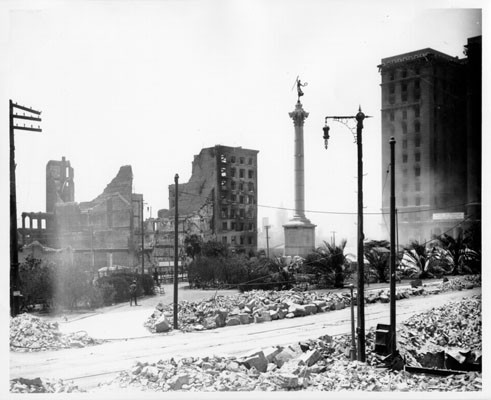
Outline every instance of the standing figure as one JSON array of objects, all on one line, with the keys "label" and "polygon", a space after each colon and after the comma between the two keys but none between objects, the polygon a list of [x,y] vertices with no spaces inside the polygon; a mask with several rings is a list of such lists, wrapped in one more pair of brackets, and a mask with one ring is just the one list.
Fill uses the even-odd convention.
[{"label": "standing figure", "polygon": [[300,97],[304,95],[304,93],[301,88],[306,86],[309,84],[306,82],[303,84],[302,84],[300,79],[297,78],[297,85],[298,101],[300,101]]},{"label": "standing figure", "polygon": [[132,306],[132,302],[134,301],[136,307],[137,305],[137,287],[136,280],[133,280],[129,287],[130,297],[130,306]]},{"label": "standing figure", "polygon": [[156,268],[155,267],[153,275],[153,279],[155,283],[155,286],[159,286],[159,278],[158,273]]}]

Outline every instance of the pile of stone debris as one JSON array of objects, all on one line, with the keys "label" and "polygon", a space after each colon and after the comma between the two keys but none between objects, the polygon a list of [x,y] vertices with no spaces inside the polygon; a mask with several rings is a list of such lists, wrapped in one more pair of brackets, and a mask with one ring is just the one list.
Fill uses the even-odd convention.
[{"label": "pile of stone debris", "polygon": [[[349,361],[350,336],[331,337],[327,335],[314,340],[310,340],[285,347],[277,346],[250,352],[239,357],[190,357],[177,360],[161,360],[157,363],[137,362],[131,370],[122,372],[115,380],[102,386],[113,390],[136,389],[147,391],[281,391],[289,390],[328,391],[482,391],[482,374],[478,372],[465,372],[447,376],[434,376],[423,374],[412,374],[405,371],[394,371],[381,367],[382,357],[373,352],[375,333],[373,329],[367,332],[367,353],[366,362]],[[442,308],[421,314],[410,324],[403,328],[415,336],[421,333],[419,324],[414,321],[434,320],[434,314],[443,318],[442,325],[446,327],[445,333],[448,337],[458,335],[461,325],[448,323],[456,304],[450,304]],[[462,308],[471,309],[477,299],[464,299]],[[473,324],[475,336],[479,335],[478,324]],[[424,349],[422,340],[419,349]]]},{"label": "pile of stone debris", "polygon": [[[300,292],[292,290],[278,291],[269,291],[255,290],[249,292],[228,296],[217,296],[207,300],[192,302],[183,301],[179,302],[178,320],[179,328],[184,331],[211,329],[219,327],[253,323],[259,323],[276,319],[291,318],[329,311],[342,309],[350,305],[350,294],[346,292]],[[396,299],[399,300],[415,296],[439,293],[441,291],[469,289],[480,285],[480,277],[469,276],[427,286],[417,282],[410,287],[399,287],[396,291]],[[164,305],[160,302],[148,319],[144,322],[144,326],[154,333],[166,332],[172,330],[173,305]],[[388,288],[371,291],[368,287],[365,298],[367,304],[379,302],[388,303],[390,299],[390,292]]]},{"label": "pile of stone debris", "polygon": [[79,388],[72,383],[67,383],[62,380],[46,380],[43,382],[40,378],[30,379],[21,378],[17,378],[10,381],[10,392],[13,393],[80,393],[85,391]]},{"label": "pile of stone debris", "polygon": [[62,349],[63,348],[84,347],[91,345],[102,343],[102,340],[93,339],[84,331],[67,334],[61,333],[58,327],[58,323],[46,321],[30,314],[24,313],[10,319],[10,348],[12,351],[25,352]]},{"label": "pile of stone debris", "polygon": [[469,297],[459,302],[452,302],[444,306],[432,309],[431,313],[425,313],[414,315],[403,323],[398,333],[398,341],[401,354],[408,360],[412,361],[407,363],[414,366],[422,366],[434,368],[459,369],[470,364],[478,365],[482,363],[482,316],[481,295]]}]

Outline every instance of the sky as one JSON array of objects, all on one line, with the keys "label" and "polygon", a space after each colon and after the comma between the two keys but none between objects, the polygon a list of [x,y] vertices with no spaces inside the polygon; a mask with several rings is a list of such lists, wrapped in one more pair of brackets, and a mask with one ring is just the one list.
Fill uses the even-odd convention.
[{"label": "sky", "polygon": [[[368,116],[363,133],[365,236],[371,239],[388,238],[388,230],[380,216],[367,213],[380,213],[382,191],[390,188],[382,177],[381,148],[381,98],[379,66],[382,58],[428,47],[462,59],[467,38],[483,34],[480,9],[486,2],[472,1],[245,1],[0,1],[0,105],[0,122],[7,137],[8,99],[42,111],[42,133],[15,132],[18,214],[25,211],[45,211],[45,163],[65,156],[75,170],[75,202],[90,201],[103,191],[122,165],[132,165],[135,192],[143,194],[149,208],[145,216],[156,216],[158,209],[168,208],[168,187],[178,173],[182,184],[190,179],[192,159],[203,148],[221,144],[258,150],[258,225],[266,216],[273,230],[282,230],[278,214],[290,219],[294,211],[280,212],[279,207],[294,209],[293,170],[294,125],[287,113],[294,110],[297,96],[294,86],[297,75],[306,84],[302,104],[309,114],[304,127],[305,169],[305,203],[307,217],[317,225],[317,244],[332,237],[348,239],[348,248],[356,248],[357,178],[356,149],[350,129],[331,121],[329,149],[324,148],[322,129],[325,115],[356,115],[359,105]],[[9,148],[6,141],[0,152],[6,168]],[[7,168],[2,169],[2,177],[8,182]]]},{"label": "sky", "polygon": [[[192,158],[203,148],[220,144],[258,150],[258,222],[267,216],[273,233],[283,230],[278,215],[293,216],[293,211],[282,212],[278,207],[293,209],[294,125],[287,114],[294,109],[297,97],[294,85],[297,76],[309,85],[304,87],[303,106],[310,113],[304,127],[305,169],[305,201],[307,217],[317,225],[317,244],[335,234],[337,239],[348,239],[347,250],[356,253],[356,149],[350,129],[332,121],[329,148],[324,150],[322,131],[325,115],[355,115],[359,106],[373,118],[366,120],[363,134],[364,156],[364,212],[380,212],[382,190],[390,190],[381,177],[388,166],[381,165],[380,75],[377,67],[383,58],[429,47],[460,59],[468,38],[483,34],[485,43],[484,64],[490,63],[486,47],[487,23],[483,26],[479,9],[484,8],[483,21],[489,20],[487,1],[463,0],[442,1],[322,0],[288,1],[266,0],[97,1],[14,1],[0,0],[0,137],[1,181],[5,190],[0,199],[4,267],[8,265],[8,100],[42,111],[42,133],[15,132],[18,214],[25,211],[45,211],[45,168],[48,161],[67,157],[75,171],[75,201],[90,201],[100,194],[123,165],[132,165],[135,192],[142,193],[153,214],[168,206],[168,187],[178,173],[182,184],[190,178]],[[388,238],[388,230],[379,215],[365,214],[365,236],[370,239]],[[1,315],[8,315],[8,278],[2,280]],[[2,343],[7,343],[8,324],[1,331]],[[489,107],[486,90],[483,108]],[[490,142],[483,134],[484,150]],[[483,67],[485,87],[489,81]],[[483,170],[489,161],[483,156]],[[485,207],[484,218],[490,215]]]}]

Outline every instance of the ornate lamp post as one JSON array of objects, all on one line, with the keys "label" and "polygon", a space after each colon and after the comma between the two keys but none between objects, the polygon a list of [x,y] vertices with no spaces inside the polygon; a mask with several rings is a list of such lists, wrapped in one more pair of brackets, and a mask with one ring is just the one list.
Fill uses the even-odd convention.
[{"label": "ornate lamp post", "polygon": [[[343,124],[348,127],[355,137],[355,142],[357,146],[358,172],[358,209],[357,262],[358,266],[357,270],[358,274],[357,291],[357,317],[358,361],[365,362],[365,327],[364,304],[364,261],[363,242],[364,238],[363,229],[363,165],[362,138],[363,122],[365,118],[371,118],[363,113],[360,106],[358,113],[354,116],[325,116],[325,126],[323,127],[325,147],[327,149],[328,145],[329,133],[330,128],[327,124],[327,119],[332,119]],[[353,127],[347,123],[353,119],[357,121],[356,128],[356,135]]]}]

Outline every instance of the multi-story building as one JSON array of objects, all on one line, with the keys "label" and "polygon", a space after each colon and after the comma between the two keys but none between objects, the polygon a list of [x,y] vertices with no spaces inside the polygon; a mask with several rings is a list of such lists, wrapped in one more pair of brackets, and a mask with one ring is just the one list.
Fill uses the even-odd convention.
[{"label": "multi-story building", "polygon": [[480,165],[481,151],[481,36],[468,41],[466,59],[456,58],[429,48],[382,59],[379,69],[381,74],[382,108],[382,177],[383,185],[382,206],[387,226],[389,221],[390,189],[388,174],[390,162],[390,137],[396,139],[395,152],[396,207],[398,212],[399,243],[403,244],[413,239],[423,241],[444,233],[456,236],[460,230],[480,223],[481,191]]},{"label": "multi-story building", "polygon": [[[257,155],[259,151],[218,145],[214,147],[202,149],[199,155],[194,156],[191,179],[187,183],[179,184],[178,191],[178,207],[179,215],[183,221],[196,227],[190,233],[198,234],[205,240],[213,239],[229,245],[232,250],[247,253],[257,251]],[[175,185],[169,185],[169,201],[170,209],[167,214],[172,216],[175,203]]]},{"label": "multi-story building", "polygon": [[64,156],[61,161],[49,161],[46,168],[46,213],[22,213],[22,226],[19,230],[24,246],[37,242],[46,248],[61,249],[69,248],[73,255],[73,262],[88,270],[96,270],[102,267],[117,265],[130,268],[138,266],[141,261],[141,228],[143,195],[132,193],[133,176],[131,166],[122,166],[116,177],[109,183],[101,194],[91,201],[78,203],[74,201],[74,170]]}]

